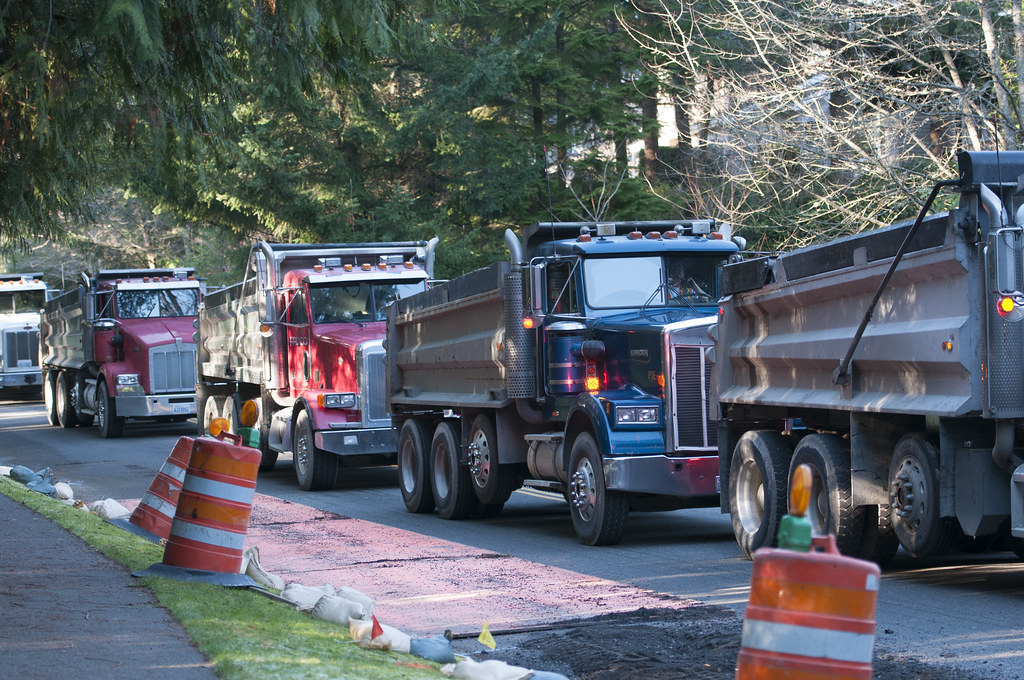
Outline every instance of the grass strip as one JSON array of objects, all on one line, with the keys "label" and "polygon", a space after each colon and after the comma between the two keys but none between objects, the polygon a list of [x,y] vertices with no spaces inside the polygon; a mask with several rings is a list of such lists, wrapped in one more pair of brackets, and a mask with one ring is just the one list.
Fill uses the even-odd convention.
[{"label": "grass strip", "polygon": [[[152,576],[139,579],[183,626],[197,647],[212,664],[217,675],[224,680],[321,680],[326,678],[345,680],[436,680],[441,677],[437,665],[409,655],[363,649],[352,643],[348,630],[341,626],[313,618],[291,607],[244,588],[229,588],[200,583],[188,583]],[[7,477],[0,476],[0,492],[58,524],[133,573],[162,561],[163,548],[101,519],[91,513],[36,492]]]}]

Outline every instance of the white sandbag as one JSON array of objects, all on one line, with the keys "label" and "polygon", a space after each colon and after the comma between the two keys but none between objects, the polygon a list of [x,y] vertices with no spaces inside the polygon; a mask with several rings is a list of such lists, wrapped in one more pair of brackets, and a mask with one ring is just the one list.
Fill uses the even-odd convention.
[{"label": "white sandbag", "polygon": [[302,611],[307,611],[312,609],[320,598],[326,595],[334,595],[334,588],[329,584],[324,584],[318,587],[311,587],[296,583],[290,583],[285,585],[281,592],[281,597],[295,604],[297,608]]},{"label": "white sandbag", "polygon": [[128,519],[132,513],[115,500],[107,498],[93,503],[89,506],[91,512],[103,519],[107,520]]},{"label": "white sandbag", "polygon": [[279,576],[269,572],[259,563],[259,550],[257,546],[252,546],[244,551],[240,573],[246,574],[258,584],[275,590],[282,591],[285,586],[283,579]]},{"label": "white sandbag", "polygon": [[57,482],[54,486],[57,498],[63,501],[73,502],[74,498],[74,494],[70,485],[65,482]]},{"label": "white sandbag", "polygon": [[452,671],[451,677],[460,680],[524,680],[533,674],[532,670],[520,667],[512,666],[502,661],[494,659],[479,662],[466,658],[459,661]]},{"label": "white sandbag", "polygon": [[349,619],[357,619],[361,620],[368,619],[361,604],[337,595],[321,597],[310,612],[312,617],[342,625],[349,625]]},{"label": "white sandbag", "polygon": [[335,594],[344,598],[362,605],[365,616],[356,618],[370,619],[375,613],[375,600],[359,591],[346,585],[336,589]]},{"label": "white sandbag", "polygon": [[350,619],[349,628],[352,639],[362,648],[389,650],[401,653],[410,653],[411,636],[387,624],[380,624],[383,633],[371,639],[373,623],[372,618],[370,620]]}]

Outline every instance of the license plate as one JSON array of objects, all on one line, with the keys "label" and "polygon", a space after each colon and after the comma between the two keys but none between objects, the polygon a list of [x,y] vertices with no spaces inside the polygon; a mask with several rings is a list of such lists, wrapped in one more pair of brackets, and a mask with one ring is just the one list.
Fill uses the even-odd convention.
[{"label": "license plate", "polygon": [[190,413],[192,409],[189,405],[173,405],[173,413]]}]

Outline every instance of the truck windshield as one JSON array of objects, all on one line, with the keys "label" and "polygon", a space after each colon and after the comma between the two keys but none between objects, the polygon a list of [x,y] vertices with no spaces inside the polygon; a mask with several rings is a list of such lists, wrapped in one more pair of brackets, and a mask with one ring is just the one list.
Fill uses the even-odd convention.
[{"label": "truck windshield", "polygon": [[116,297],[118,318],[125,319],[152,318],[157,317],[185,317],[197,315],[199,295],[198,289],[192,288],[140,290],[128,290],[118,291]]},{"label": "truck windshield", "polygon": [[718,254],[672,254],[664,256],[589,259],[584,262],[584,283],[588,305],[593,308],[628,308],[716,304],[719,296],[718,280],[728,254]]},{"label": "truck windshield", "polygon": [[37,312],[43,308],[45,304],[45,290],[25,290],[23,291],[12,291],[0,293],[0,314],[26,313]]},{"label": "truck windshield", "polygon": [[319,324],[352,322],[359,323],[385,320],[385,308],[390,302],[425,290],[425,281],[396,283],[378,282],[366,282],[335,285],[312,286],[310,292],[310,304],[314,323]]}]

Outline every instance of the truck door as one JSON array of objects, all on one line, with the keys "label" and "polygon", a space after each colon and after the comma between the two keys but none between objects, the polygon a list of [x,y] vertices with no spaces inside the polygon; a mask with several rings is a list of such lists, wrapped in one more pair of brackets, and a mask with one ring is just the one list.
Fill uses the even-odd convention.
[{"label": "truck door", "polygon": [[309,388],[312,370],[310,351],[310,333],[305,292],[301,289],[294,292],[292,301],[288,308],[287,322],[288,354],[288,376],[292,397]]}]

